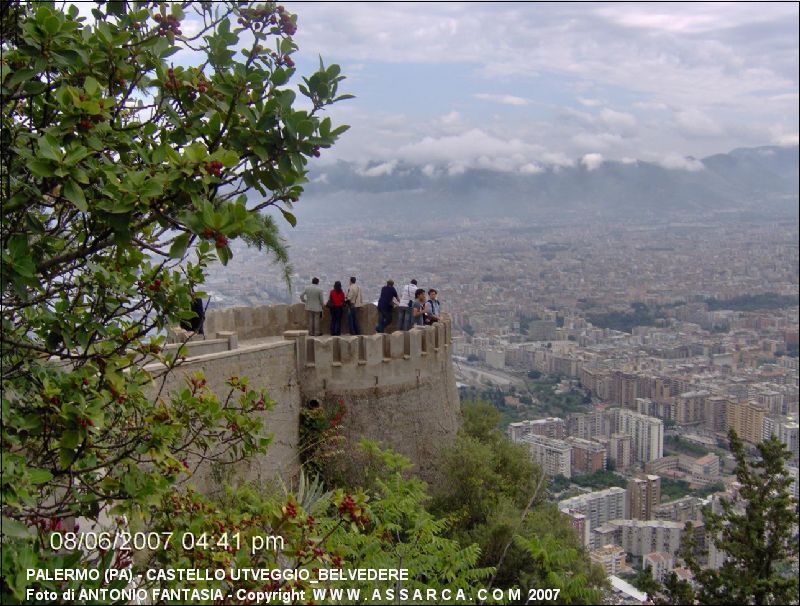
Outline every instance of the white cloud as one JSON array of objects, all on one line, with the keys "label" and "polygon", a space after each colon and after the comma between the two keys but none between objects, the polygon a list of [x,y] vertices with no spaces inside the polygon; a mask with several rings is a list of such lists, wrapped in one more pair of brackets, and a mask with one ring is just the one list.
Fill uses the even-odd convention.
[{"label": "white cloud", "polygon": [[448,166],[448,172],[447,170],[449,176],[455,176],[460,175],[465,173],[467,167],[462,164],[458,163],[453,163]]},{"label": "white cloud", "polygon": [[400,159],[416,163],[450,164],[465,167],[488,168],[495,170],[513,171],[535,159],[541,149],[537,146],[529,144],[519,139],[503,139],[480,129],[471,129],[454,135],[444,135],[439,137],[427,136],[417,141],[401,146],[396,153]]},{"label": "white cloud", "polygon": [[677,154],[670,154],[657,159],[656,163],[667,169],[674,170],[685,170],[690,172],[694,172],[704,170],[704,165],[699,161],[693,158],[681,156]]},{"label": "white cloud", "polygon": [[449,126],[461,123],[461,114],[457,111],[454,110],[442,116],[438,120],[444,125]]},{"label": "white cloud", "polygon": [[774,141],[774,143],[780,146],[797,146],[800,141],[800,135],[796,132],[794,133],[789,133],[778,136]]},{"label": "white cloud", "polygon": [[632,114],[613,110],[608,108],[606,108],[601,111],[600,116],[601,120],[609,127],[623,133],[630,133],[635,132],[637,125],[637,119]]},{"label": "white cloud", "polygon": [[532,163],[528,163],[519,167],[519,171],[524,174],[537,174],[543,172],[544,168],[538,164]]},{"label": "white cloud", "polygon": [[572,137],[572,142],[580,149],[601,149],[606,150],[622,142],[623,138],[619,135],[610,133],[597,133],[597,134],[582,132]]},{"label": "white cloud", "polygon": [[312,182],[317,183],[327,184],[329,181],[327,173],[323,173],[311,180]]},{"label": "white cloud", "polygon": [[520,106],[528,105],[531,102],[527,99],[522,97],[512,95],[502,94],[479,93],[472,95],[476,98],[482,100],[505,105]]},{"label": "white cloud", "polygon": [[631,105],[635,108],[647,110],[665,110],[670,109],[668,105],[664,103],[656,101],[639,101],[641,102],[636,102]]},{"label": "white cloud", "polygon": [[714,136],[722,134],[722,130],[718,123],[711,118],[700,111],[695,109],[690,109],[677,112],[675,115],[675,122],[682,132],[690,136]]},{"label": "white cloud", "polygon": [[424,175],[428,177],[434,177],[437,173],[436,167],[432,164],[426,164],[421,170]]},{"label": "white cloud", "polygon": [[585,167],[590,171],[594,170],[598,168],[603,164],[604,160],[603,156],[598,153],[590,153],[584,155],[581,159],[581,164]]},{"label": "white cloud", "polygon": [[[432,3],[424,5],[397,3],[348,5],[332,3],[287,4],[299,13],[298,56],[314,62],[318,53],[328,62],[358,67],[358,77],[341,83],[342,91],[357,94],[357,99],[331,107],[333,117],[358,106],[357,119],[341,120],[354,126],[332,151],[342,159],[387,161],[396,157],[398,148],[420,144],[427,137],[457,136],[476,128],[502,140],[516,140],[531,148],[519,151],[519,158],[490,146],[483,161],[474,149],[466,157],[457,150],[423,162],[443,166],[475,166],[490,163],[519,169],[527,163],[546,163],[544,153],[559,154],[563,166],[587,152],[602,152],[607,160],[635,157],[704,156],[740,147],[795,140],[798,129],[798,5],[793,3],[583,4]],[[418,65],[425,73],[425,96],[411,94],[421,84],[413,75]],[[522,123],[510,108],[532,107],[530,122]],[[473,78],[491,78],[480,93],[472,97]],[[490,115],[479,101],[497,104]],[[386,116],[402,114],[402,120],[393,125]],[[398,94],[379,88],[387,81]]]},{"label": "white cloud", "polygon": [[366,169],[362,169],[358,171],[362,176],[373,177],[387,176],[393,173],[397,165],[397,160],[391,160]]},{"label": "white cloud", "polygon": [[563,153],[559,152],[546,152],[541,154],[541,160],[545,163],[557,167],[570,167],[575,164],[574,160],[570,158]]}]

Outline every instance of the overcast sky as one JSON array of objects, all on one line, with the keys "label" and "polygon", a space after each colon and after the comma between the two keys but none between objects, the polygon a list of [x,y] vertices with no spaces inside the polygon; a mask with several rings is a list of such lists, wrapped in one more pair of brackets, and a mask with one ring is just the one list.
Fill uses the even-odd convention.
[{"label": "overcast sky", "polygon": [[686,156],[699,157],[743,146],[798,144],[798,3],[569,4],[434,4],[326,4],[286,2],[287,8],[298,14],[299,73],[311,73],[320,54],[327,63],[339,63],[348,79],[342,85],[358,98],[331,109],[332,117],[353,127],[325,158],[384,163],[372,170],[389,172],[397,160],[455,172],[476,166],[535,173],[544,165],[580,161],[593,167],[606,160],[652,160],[677,169],[694,167]]}]

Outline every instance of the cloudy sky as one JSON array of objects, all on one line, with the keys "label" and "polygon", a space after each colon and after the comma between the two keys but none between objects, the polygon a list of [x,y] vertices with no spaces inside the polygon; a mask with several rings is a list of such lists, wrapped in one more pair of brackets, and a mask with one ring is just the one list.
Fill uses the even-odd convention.
[{"label": "cloudy sky", "polygon": [[744,146],[798,144],[798,3],[633,4],[629,3],[519,4],[493,3],[477,4],[325,4],[286,2],[287,8],[298,14],[299,73],[312,72],[320,54],[327,63],[339,63],[348,77],[343,86],[358,97],[330,110],[334,119],[353,126],[326,158],[357,161],[377,175],[391,171],[398,161],[412,162],[433,170],[457,172],[476,166],[512,171],[537,172],[544,166],[581,162],[589,168],[607,160],[650,160],[675,169],[693,168],[691,159]]}]

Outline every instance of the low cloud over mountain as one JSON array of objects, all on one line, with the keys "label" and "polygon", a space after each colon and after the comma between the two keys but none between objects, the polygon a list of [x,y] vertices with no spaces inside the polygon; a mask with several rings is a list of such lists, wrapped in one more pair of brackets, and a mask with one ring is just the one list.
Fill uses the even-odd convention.
[{"label": "low cloud over mountain", "polygon": [[709,212],[754,212],[772,216],[796,216],[798,196],[798,146],[738,149],[700,159],[678,156],[654,163],[637,160],[610,161],[597,154],[589,154],[573,161],[547,165],[531,164],[523,170],[507,171],[495,168],[464,167],[425,161],[421,165],[407,161],[380,162],[364,165],[343,162],[314,168],[304,201],[297,206],[300,213],[355,212],[364,214],[425,213],[441,217],[501,216],[531,218],[543,215],[579,218],[623,217],[633,219],[657,216],[683,216],[687,218]]}]

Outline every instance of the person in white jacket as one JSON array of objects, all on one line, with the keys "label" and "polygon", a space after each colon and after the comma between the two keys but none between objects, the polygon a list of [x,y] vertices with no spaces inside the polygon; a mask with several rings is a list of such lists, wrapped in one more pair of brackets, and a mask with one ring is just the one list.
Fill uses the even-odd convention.
[{"label": "person in white jacket", "polygon": [[304,291],[300,294],[300,299],[305,305],[308,322],[308,329],[311,336],[321,336],[321,319],[324,306],[324,298],[322,290],[319,286],[319,278],[313,277],[311,285],[307,286]]},{"label": "person in white jacket", "polygon": [[350,284],[347,291],[346,302],[348,317],[348,327],[351,335],[356,335],[360,334],[357,315],[359,310],[363,305],[363,301],[361,289],[356,283],[356,277],[350,277]]},{"label": "person in white jacket", "polygon": [[400,304],[398,308],[399,314],[399,330],[410,330],[412,322],[412,306],[416,296],[415,294],[418,288],[416,279],[412,279],[408,285],[404,286],[400,294]]}]

